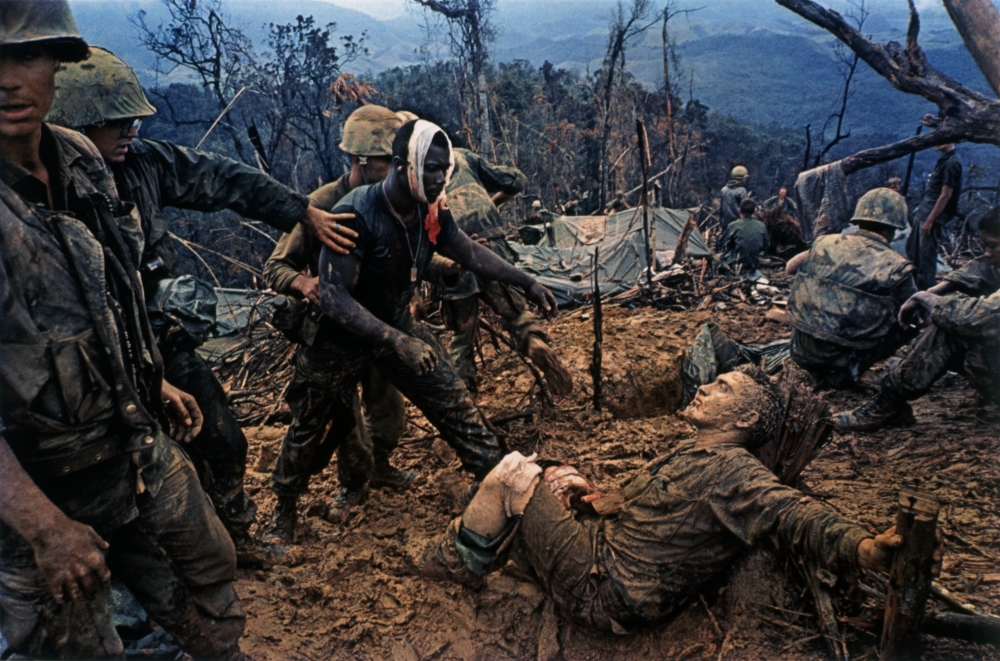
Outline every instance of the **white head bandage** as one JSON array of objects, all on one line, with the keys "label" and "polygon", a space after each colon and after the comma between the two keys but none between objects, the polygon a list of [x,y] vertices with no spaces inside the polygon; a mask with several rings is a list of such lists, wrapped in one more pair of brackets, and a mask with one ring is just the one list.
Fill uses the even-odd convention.
[{"label": "white head bandage", "polygon": [[445,176],[445,188],[447,188],[455,163],[450,140],[442,129],[434,123],[424,120],[416,120],[408,145],[408,165],[407,172],[409,188],[413,197],[421,203],[429,204],[423,184],[424,165],[427,153],[431,146],[435,135],[440,132],[447,140],[449,156],[449,166]]}]

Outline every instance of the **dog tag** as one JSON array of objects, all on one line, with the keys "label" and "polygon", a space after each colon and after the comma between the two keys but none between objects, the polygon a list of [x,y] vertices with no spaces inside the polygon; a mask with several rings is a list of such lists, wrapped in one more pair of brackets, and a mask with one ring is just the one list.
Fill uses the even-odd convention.
[{"label": "dog tag", "polygon": [[415,283],[417,281],[417,277],[418,273],[416,265],[413,265],[410,272],[411,283]]}]

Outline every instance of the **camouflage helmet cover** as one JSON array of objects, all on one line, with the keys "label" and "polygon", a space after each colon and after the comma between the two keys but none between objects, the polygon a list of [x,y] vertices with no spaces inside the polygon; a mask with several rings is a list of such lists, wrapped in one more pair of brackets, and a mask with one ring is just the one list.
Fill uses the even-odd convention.
[{"label": "camouflage helmet cover", "polygon": [[863,195],[858,202],[853,216],[851,223],[866,222],[878,223],[900,230],[907,229],[907,205],[904,197],[898,193],[888,188],[876,188]]},{"label": "camouflage helmet cover", "polygon": [[392,143],[397,131],[404,123],[396,113],[382,106],[369,104],[359,107],[349,116],[344,125],[342,140],[339,147],[345,153],[356,156],[389,157],[392,153]]},{"label": "camouflage helmet cover", "polygon": [[38,43],[50,47],[54,56],[62,62],[77,62],[87,57],[88,45],[80,35],[74,20],[67,0],[0,0],[0,47]]},{"label": "camouflage helmet cover", "polygon": [[62,66],[56,75],[56,97],[46,119],[51,123],[75,129],[114,120],[152,116],[157,110],[150,104],[134,71],[111,52],[101,48],[93,47],[88,61]]},{"label": "camouflage helmet cover", "polygon": [[735,167],[731,170],[730,177],[731,179],[740,180],[745,179],[750,175],[746,167],[740,165]]}]

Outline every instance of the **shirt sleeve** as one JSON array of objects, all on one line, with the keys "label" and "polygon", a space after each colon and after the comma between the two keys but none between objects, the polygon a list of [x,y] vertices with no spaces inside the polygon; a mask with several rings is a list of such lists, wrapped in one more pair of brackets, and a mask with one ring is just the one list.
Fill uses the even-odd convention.
[{"label": "shirt sleeve", "polygon": [[451,211],[446,208],[439,213],[438,220],[439,218],[440,231],[436,242],[440,245],[447,245],[453,242],[458,237],[459,229],[457,224]]},{"label": "shirt sleeve", "polygon": [[722,460],[719,477],[711,495],[710,505],[719,522],[744,543],[750,545],[767,545],[782,554],[793,554],[809,559],[816,565],[840,576],[845,576],[857,571],[857,547],[863,539],[872,536],[863,527],[840,516],[794,489],[780,483],[774,475],[752,457],[737,455]]},{"label": "shirt sleeve", "polygon": [[300,225],[296,225],[290,232],[283,234],[264,267],[263,274],[266,285],[278,292],[284,294],[289,292],[291,283],[297,276],[312,265],[313,256],[319,252],[319,247],[308,232]]},{"label": "shirt sleeve", "polygon": [[995,342],[1000,340],[1000,291],[986,297],[973,297],[962,294],[953,294],[942,297],[932,309],[932,319],[934,324],[944,330],[966,338],[985,340]]},{"label": "shirt sleeve", "polygon": [[477,175],[483,186],[491,195],[498,193],[517,194],[523,191],[527,183],[527,178],[517,167],[505,166],[491,163],[481,157],[475,157]]},{"label": "shirt sleeve", "polygon": [[349,254],[354,255],[359,261],[363,261],[366,252],[366,248],[369,244],[371,240],[371,233],[366,220],[357,209],[348,204],[343,204],[332,209],[331,213],[336,214],[353,214],[355,219],[343,221],[343,226],[353,230],[358,234],[357,238],[353,239],[355,246]]},{"label": "shirt sleeve", "polygon": [[958,192],[961,187],[963,168],[961,161],[956,158],[950,158],[946,165],[942,180],[942,185],[950,187],[954,192]]},{"label": "shirt sleeve", "polygon": [[293,190],[259,171],[233,159],[160,141],[144,140],[143,144],[151,158],[155,161],[164,205],[205,212],[213,212],[229,209],[247,218],[262,221],[283,232],[289,232],[301,219],[309,203],[308,197]]}]

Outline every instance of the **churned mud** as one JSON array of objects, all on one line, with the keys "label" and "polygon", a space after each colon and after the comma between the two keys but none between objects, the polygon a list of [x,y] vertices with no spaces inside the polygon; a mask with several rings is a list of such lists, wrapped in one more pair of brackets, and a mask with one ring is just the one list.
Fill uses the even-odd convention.
[{"label": "churned mud", "polygon": [[[329,524],[318,515],[339,489],[334,464],[314,482],[301,507],[300,554],[296,566],[240,572],[238,588],[249,617],[243,648],[259,660],[382,659],[394,661],[536,659],[830,659],[804,582],[790,562],[765,552],[748,553],[734,569],[698,594],[672,623],[624,636],[596,633],[568,624],[532,580],[507,569],[489,577],[488,587],[478,593],[457,584],[434,582],[409,573],[406,550],[441,532],[456,512],[469,481],[451,450],[412,407],[406,434],[393,460],[397,466],[422,471],[418,484],[406,492],[374,491],[344,526]],[[604,322],[605,411],[595,412],[591,400],[592,310],[570,312],[549,325],[552,343],[574,375],[576,392],[547,406],[522,360],[483,332],[480,405],[515,450],[572,461],[603,490],[615,491],[625,477],[690,433],[675,413],[680,400],[680,357],[703,323],[712,319],[739,341],[758,342],[782,338],[787,329],[763,318],[767,307],[749,302],[699,311],[675,312],[607,307]],[[991,613],[1000,614],[1000,541],[998,507],[1000,431],[996,410],[977,408],[973,392],[961,376],[948,376],[915,407],[919,424],[906,429],[835,437],[803,475],[803,487],[837,511],[879,531],[893,523],[895,494],[906,478],[937,491],[946,503],[940,522],[948,550],[940,583],[968,602]],[[274,505],[266,474],[285,430],[280,426],[247,427],[252,446],[247,490],[256,498],[264,519]],[[867,629],[878,604],[856,592],[838,597],[852,659],[875,659],[877,640]],[[926,659],[1000,659],[996,648],[928,636]],[[834,410],[860,404],[873,390],[831,394]],[[877,576],[861,579],[877,589],[885,589]],[[875,385],[881,376],[876,370],[866,380]]]}]

